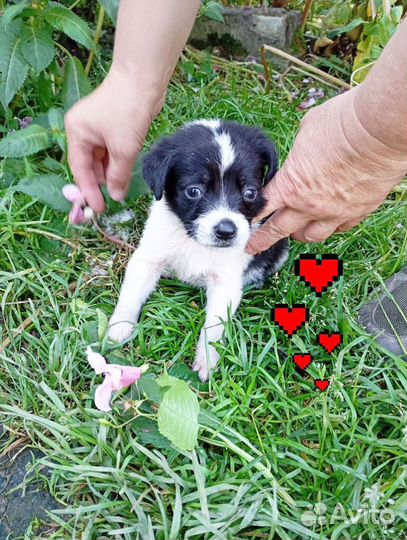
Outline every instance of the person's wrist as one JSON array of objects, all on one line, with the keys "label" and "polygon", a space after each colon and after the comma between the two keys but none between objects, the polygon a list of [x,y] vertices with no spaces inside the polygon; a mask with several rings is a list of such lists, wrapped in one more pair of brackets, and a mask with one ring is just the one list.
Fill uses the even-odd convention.
[{"label": "person's wrist", "polygon": [[132,90],[139,103],[152,115],[152,120],[159,114],[165,100],[167,87],[166,82],[161,80],[147,70],[145,70],[141,67],[134,66],[130,69],[125,69],[117,62],[114,61],[105,79],[105,84],[110,84],[119,85]]},{"label": "person's wrist", "polygon": [[372,129],[367,129],[366,116],[362,114],[358,104],[360,96],[360,87],[357,87],[335,98],[335,106],[331,107],[331,118],[337,117],[338,138],[342,141],[342,146],[345,150],[346,161],[358,172],[370,174],[373,178],[388,171],[389,182],[393,183],[390,177],[397,177],[404,174],[407,156],[402,154],[387,141],[383,138],[376,115],[376,127]]}]

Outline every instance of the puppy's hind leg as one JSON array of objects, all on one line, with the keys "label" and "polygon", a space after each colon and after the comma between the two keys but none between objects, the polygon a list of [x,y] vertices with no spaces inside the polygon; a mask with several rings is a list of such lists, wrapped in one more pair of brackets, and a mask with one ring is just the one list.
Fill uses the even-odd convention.
[{"label": "puppy's hind leg", "polygon": [[219,354],[211,343],[220,341],[222,337],[224,329],[223,322],[228,320],[228,314],[233,315],[240,303],[242,295],[242,283],[241,279],[233,279],[227,280],[216,277],[210,280],[207,290],[207,297],[206,318],[204,326],[201,331],[197,347],[195,359],[191,369],[198,371],[200,379],[205,382],[208,379],[209,373],[216,365],[219,358]]},{"label": "puppy's hind leg", "polygon": [[108,335],[113,341],[121,342],[130,336],[139,317],[142,306],[155,287],[160,277],[162,268],[159,263],[146,260],[139,248],[132,256],[128,264],[121,290],[118,303],[110,320]]}]

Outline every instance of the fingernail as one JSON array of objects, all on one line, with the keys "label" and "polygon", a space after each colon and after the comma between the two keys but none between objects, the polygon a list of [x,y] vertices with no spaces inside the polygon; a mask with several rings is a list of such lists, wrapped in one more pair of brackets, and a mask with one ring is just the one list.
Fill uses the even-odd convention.
[{"label": "fingernail", "polygon": [[121,190],[119,190],[111,189],[113,190],[109,191],[110,197],[114,200],[118,202],[123,202],[125,198],[125,192]]}]

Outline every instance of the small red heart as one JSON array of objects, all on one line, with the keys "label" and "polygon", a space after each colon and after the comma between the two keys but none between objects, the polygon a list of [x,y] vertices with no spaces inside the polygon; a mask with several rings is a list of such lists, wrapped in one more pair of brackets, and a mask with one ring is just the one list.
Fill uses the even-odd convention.
[{"label": "small red heart", "polygon": [[329,387],[330,383],[330,381],[328,380],[324,380],[319,379],[315,380],[315,385],[319,390],[323,392]]},{"label": "small red heart", "polygon": [[304,325],[309,319],[309,309],[302,304],[295,304],[292,308],[286,305],[278,304],[272,309],[271,314],[272,318],[289,337],[290,337]]},{"label": "small red heart", "polygon": [[309,354],[295,354],[293,358],[294,361],[297,366],[302,370],[304,370],[311,364],[312,360],[312,356]]},{"label": "small red heart", "polygon": [[325,348],[327,352],[331,354],[342,342],[342,334],[338,333],[329,333],[325,332],[319,334],[318,338],[318,342],[321,346]]},{"label": "small red heart", "polygon": [[321,256],[321,259],[317,259],[315,255],[305,254],[295,261],[294,272],[302,281],[309,285],[312,290],[319,296],[329,288],[343,273],[343,262],[335,255],[326,254]]}]

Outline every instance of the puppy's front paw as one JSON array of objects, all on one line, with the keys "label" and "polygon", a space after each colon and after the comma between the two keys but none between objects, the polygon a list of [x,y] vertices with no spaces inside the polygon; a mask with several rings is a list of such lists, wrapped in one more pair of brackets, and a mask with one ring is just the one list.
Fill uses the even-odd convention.
[{"label": "puppy's front paw", "polygon": [[108,337],[112,340],[117,342],[121,342],[125,340],[130,337],[134,329],[134,324],[126,321],[118,321],[116,322],[112,319],[109,324]]},{"label": "puppy's front paw", "polygon": [[196,353],[195,359],[192,365],[192,370],[198,372],[199,377],[203,383],[208,380],[210,372],[216,365],[219,358],[219,354],[214,347],[210,346],[208,348],[208,353],[207,355],[206,347],[198,345]]}]

